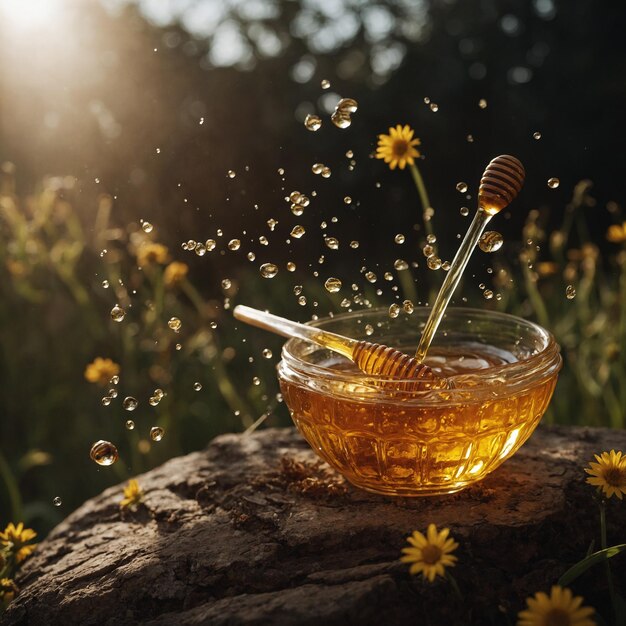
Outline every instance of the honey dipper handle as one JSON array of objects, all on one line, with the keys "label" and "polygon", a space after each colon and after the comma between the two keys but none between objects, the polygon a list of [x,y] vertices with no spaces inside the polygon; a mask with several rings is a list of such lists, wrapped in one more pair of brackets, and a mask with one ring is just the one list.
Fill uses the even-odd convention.
[{"label": "honey dipper handle", "polygon": [[353,353],[357,343],[355,340],[299,323],[262,311],[243,305],[237,305],[232,312],[235,318],[257,327],[289,338],[294,337],[310,341],[339,353],[353,361]]}]

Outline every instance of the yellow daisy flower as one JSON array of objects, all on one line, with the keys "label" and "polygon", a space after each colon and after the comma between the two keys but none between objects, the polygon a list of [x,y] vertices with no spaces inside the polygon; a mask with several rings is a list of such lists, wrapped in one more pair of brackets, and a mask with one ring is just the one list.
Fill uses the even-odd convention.
[{"label": "yellow daisy flower", "polygon": [[3,532],[0,532],[0,545],[9,547],[14,554],[15,562],[19,563],[28,557],[35,549],[37,544],[25,545],[36,537],[37,533],[33,530],[24,528],[24,524],[21,522],[16,526],[10,522]]},{"label": "yellow daisy flower", "polygon": [[403,549],[404,556],[399,559],[405,563],[411,563],[410,574],[421,574],[432,583],[438,574],[443,577],[445,573],[445,567],[453,567],[458,558],[451,554],[459,545],[449,536],[449,529],[445,528],[438,532],[435,524],[429,524],[426,536],[416,530],[407,540],[411,546]]},{"label": "yellow daisy flower", "polygon": [[421,144],[418,138],[413,139],[414,132],[407,124],[403,127],[397,124],[396,128],[389,128],[389,135],[379,134],[376,158],[384,160],[392,170],[398,166],[400,170],[405,168],[407,164],[414,165],[414,159],[421,156],[414,146]]},{"label": "yellow daisy flower", "polygon": [[120,508],[124,509],[128,508],[132,510],[136,509],[142,501],[144,494],[136,479],[131,479],[126,487],[123,488],[124,497],[120,502]]},{"label": "yellow daisy flower", "polygon": [[169,255],[168,248],[161,244],[149,242],[151,243],[144,243],[138,248],[136,253],[138,265],[142,267],[156,263],[157,264],[164,264],[167,262]]},{"label": "yellow daisy flower", "polygon": [[172,287],[180,283],[187,275],[189,267],[183,262],[174,261],[165,268],[164,275],[164,282],[167,287]]},{"label": "yellow daisy flower", "polygon": [[609,242],[616,243],[622,243],[626,241],[626,222],[624,222],[620,225],[611,225],[608,229],[606,234],[606,238]]},{"label": "yellow daisy flower", "polygon": [[620,500],[626,492],[626,459],[621,451],[612,450],[609,452],[603,452],[600,456],[594,455],[598,463],[590,462],[589,468],[585,468],[585,472],[591,475],[587,480],[588,483],[597,487],[604,492],[604,495],[608,498],[615,494]]},{"label": "yellow daisy flower", "polygon": [[84,376],[87,381],[92,383],[96,383],[103,386],[109,383],[110,380],[120,372],[120,366],[109,358],[96,357],[93,362],[87,365],[84,372]]},{"label": "yellow daisy flower", "polygon": [[596,622],[591,617],[595,610],[590,607],[582,607],[583,598],[579,596],[573,596],[571,590],[553,585],[550,596],[542,592],[536,593],[534,597],[526,598],[528,609],[521,611],[518,615],[517,626],[596,626]]},{"label": "yellow daisy flower", "polygon": [[0,578],[0,609],[5,609],[11,601],[12,601],[19,591],[18,587],[12,579],[8,578]]}]

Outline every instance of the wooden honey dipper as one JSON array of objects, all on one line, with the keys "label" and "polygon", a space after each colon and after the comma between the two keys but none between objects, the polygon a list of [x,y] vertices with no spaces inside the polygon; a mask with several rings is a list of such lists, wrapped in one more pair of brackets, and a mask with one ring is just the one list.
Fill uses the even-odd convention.
[{"label": "wooden honey dipper", "polygon": [[419,362],[415,358],[387,346],[365,341],[359,341],[311,326],[294,322],[281,317],[238,304],[232,312],[235,318],[260,328],[288,337],[296,337],[310,341],[347,357],[365,374],[398,380],[397,384],[387,380],[385,386],[392,386],[394,390],[408,392],[448,388],[448,380],[436,375],[429,366]]},{"label": "wooden honey dipper", "polygon": [[521,189],[525,178],[525,170],[520,161],[513,156],[501,155],[490,161],[481,178],[478,197],[478,209],[453,261],[435,301],[421,336],[415,356],[419,363],[423,360],[455,289],[459,283],[468,261],[490,219],[513,201]]}]

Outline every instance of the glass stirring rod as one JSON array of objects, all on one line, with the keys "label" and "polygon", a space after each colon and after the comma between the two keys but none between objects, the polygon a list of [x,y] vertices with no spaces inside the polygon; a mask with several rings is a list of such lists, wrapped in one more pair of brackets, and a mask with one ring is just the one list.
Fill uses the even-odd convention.
[{"label": "glass stirring rod", "polygon": [[232,312],[236,319],[289,338],[295,337],[309,341],[341,354],[351,360],[365,374],[391,378],[402,379],[401,391],[417,391],[435,388],[444,388],[448,386],[446,379],[436,375],[429,366],[419,362],[414,358],[390,347],[365,341],[359,341],[308,325],[297,323],[287,319],[243,305],[237,305]]},{"label": "glass stirring rod", "polygon": [[525,170],[520,161],[511,155],[500,155],[492,160],[486,168],[480,182],[478,198],[478,209],[453,261],[433,305],[432,309],[421,336],[415,356],[417,362],[422,362],[431,344],[436,331],[472,253],[476,246],[487,224],[494,215],[510,204],[520,191],[525,178]]}]

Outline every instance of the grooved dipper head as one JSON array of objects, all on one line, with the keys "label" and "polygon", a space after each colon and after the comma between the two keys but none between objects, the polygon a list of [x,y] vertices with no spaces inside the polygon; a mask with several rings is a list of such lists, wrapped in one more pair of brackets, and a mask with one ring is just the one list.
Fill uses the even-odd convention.
[{"label": "grooved dipper head", "polygon": [[525,170],[520,161],[511,155],[500,155],[490,162],[484,172],[480,182],[479,193],[479,207],[492,215],[497,213],[510,204],[518,194],[523,184],[525,177]]}]

